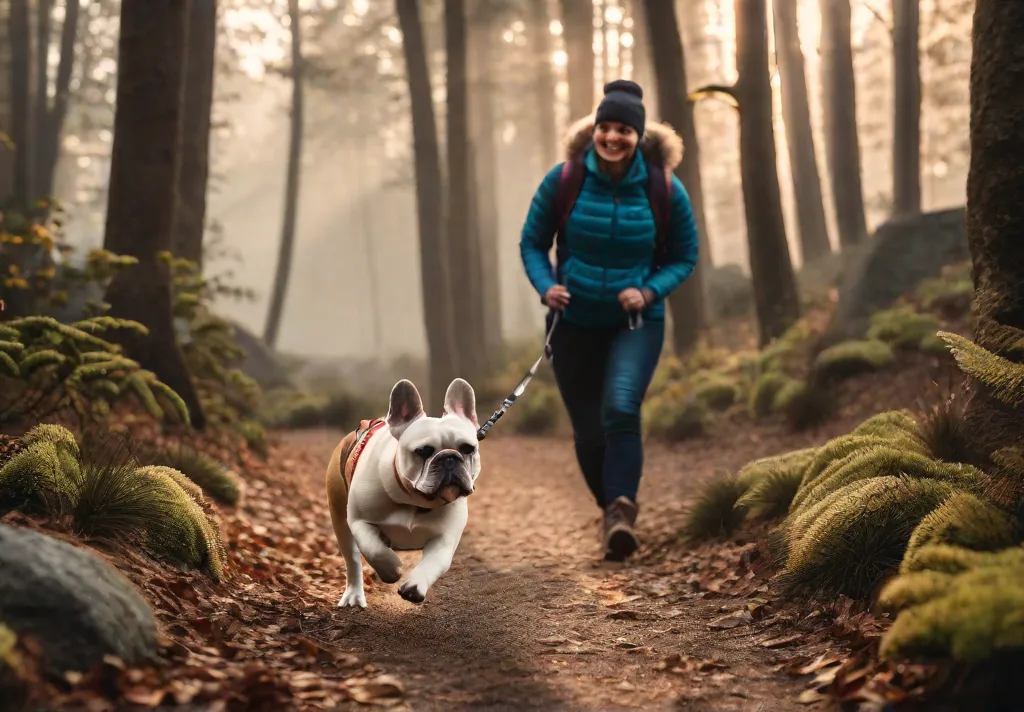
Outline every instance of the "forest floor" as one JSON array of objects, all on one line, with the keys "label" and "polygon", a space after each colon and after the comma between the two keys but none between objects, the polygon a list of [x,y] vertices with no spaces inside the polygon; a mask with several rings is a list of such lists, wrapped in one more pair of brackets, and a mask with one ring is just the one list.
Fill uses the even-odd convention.
[{"label": "forest floor", "polygon": [[[176,572],[119,548],[105,554],[143,590],[168,636],[161,666],[125,671],[113,661],[52,703],[64,709],[90,698],[94,709],[141,709],[166,705],[205,710],[367,709],[367,704],[414,710],[709,710],[776,711],[821,708],[819,688],[835,687],[838,664],[883,632],[887,622],[835,600],[821,605],[780,601],[761,570],[756,540],[740,538],[688,548],[677,539],[686,507],[700,482],[722,469],[734,471],[751,459],[817,444],[847,432],[865,417],[891,407],[913,407],[917,398],[935,391],[933,367],[923,357],[900,372],[863,376],[847,383],[838,415],[818,430],[794,434],[778,424],[725,423],[707,436],[672,446],[649,445],[639,499],[641,551],[627,564],[600,563],[599,514],[577,470],[570,439],[523,438],[497,432],[482,448],[483,469],[477,493],[470,498],[470,520],[452,567],[416,606],[367,574],[367,610],[336,608],[344,586],[344,564],[331,531],[323,484],[326,463],[342,432],[322,430],[283,433],[265,463],[253,458],[244,469],[248,490],[240,507],[223,511],[231,572],[217,585],[200,575]],[[880,700],[892,672],[846,665],[848,699]],[[97,693],[115,688],[121,702],[104,708]],[[402,552],[406,572],[419,553]],[[14,514],[21,526],[46,526]]]}]

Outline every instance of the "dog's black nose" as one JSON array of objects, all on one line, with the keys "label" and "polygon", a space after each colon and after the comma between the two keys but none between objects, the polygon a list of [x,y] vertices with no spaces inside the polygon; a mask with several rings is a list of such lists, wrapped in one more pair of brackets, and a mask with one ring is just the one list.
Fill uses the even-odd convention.
[{"label": "dog's black nose", "polygon": [[438,458],[439,464],[443,465],[447,469],[454,469],[457,465],[461,463],[462,459],[457,453],[447,453]]}]

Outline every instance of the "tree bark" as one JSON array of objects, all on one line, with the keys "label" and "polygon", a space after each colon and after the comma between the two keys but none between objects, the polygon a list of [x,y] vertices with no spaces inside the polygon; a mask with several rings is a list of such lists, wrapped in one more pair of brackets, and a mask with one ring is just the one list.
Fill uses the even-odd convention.
[{"label": "tree bark", "polygon": [[185,67],[184,104],[180,175],[178,184],[179,206],[171,251],[178,257],[190,260],[202,265],[202,252],[206,213],[206,200],[209,172],[209,152],[215,69],[217,22],[217,0],[190,0],[187,46],[188,50]]},{"label": "tree bark", "polygon": [[787,241],[782,209],[773,126],[772,95],[768,62],[766,1],[762,0],[735,0],[737,62],[738,76],[735,91],[739,104],[741,170],[750,264],[761,345],[766,345],[784,333],[800,316],[800,303]]},{"label": "tree bark", "polygon": [[65,6],[65,15],[61,32],[60,55],[55,84],[55,92],[51,106],[48,101],[37,102],[37,123],[40,133],[37,143],[36,177],[38,182],[36,193],[42,197],[53,196],[56,170],[60,153],[60,143],[70,101],[70,83],[75,62],[76,44],[80,12],[80,0],[67,0]]},{"label": "tree bark", "polygon": [[33,120],[36,132],[32,146],[34,153],[32,159],[34,163],[32,174],[33,179],[32,192],[34,197],[46,197],[41,191],[42,177],[39,162],[41,147],[41,139],[44,132],[41,128],[41,124],[45,123],[49,112],[49,56],[53,0],[36,0],[35,45],[33,49],[34,71],[34,84],[33,99],[34,103]]},{"label": "tree bark", "polygon": [[454,321],[459,326],[453,334],[457,348],[455,360],[459,376],[471,382],[483,376],[486,365],[486,350],[484,344],[484,327],[481,316],[482,285],[480,240],[471,233],[472,208],[470,137],[468,87],[468,54],[465,12],[465,0],[444,0],[445,40],[447,63],[447,139],[446,144],[448,164],[448,232],[451,248],[448,257],[451,267],[449,283]]},{"label": "tree bark", "polygon": [[831,254],[831,250],[819,176],[808,100],[804,58],[799,37],[796,0],[773,0],[775,36],[780,71],[783,112],[797,212],[798,228],[803,261],[805,265]]},{"label": "tree bark", "polygon": [[893,175],[893,217],[919,214],[922,208],[920,168],[920,122],[922,101],[919,52],[919,0],[893,0],[893,9],[894,127],[892,169]]},{"label": "tree bark", "polygon": [[498,252],[499,220],[498,216],[496,131],[494,108],[494,83],[498,70],[492,49],[499,43],[493,11],[484,9],[469,28],[474,70],[470,91],[471,106],[470,131],[472,137],[470,155],[471,170],[469,207],[474,213],[471,223],[480,254],[479,285],[478,313],[475,317],[482,323],[485,359],[484,365],[489,369],[497,366],[504,348]]},{"label": "tree bark", "polygon": [[[971,74],[970,162],[967,183],[966,223],[975,290],[974,307],[974,339],[979,346],[1018,363],[1024,362],[1023,349],[1010,349],[1011,344],[1024,338],[1024,205],[1021,201],[1024,188],[1024,59],[1019,50],[1019,39],[1024,33],[1024,4],[993,0],[976,0],[973,28]],[[998,448],[1024,444],[1024,402],[1013,408],[996,401],[982,384],[972,382],[966,412],[968,428],[981,455],[986,456]]]},{"label": "tree bark", "polygon": [[449,264],[442,209],[443,203],[443,184],[437,132],[422,24],[417,0],[396,0],[396,11],[403,38],[402,45],[411,106],[418,227],[421,257],[421,290],[429,357],[430,373],[429,392],[423,397],[432,403],[442,399],[449,383],[457,375],[450,295],[447,287]]},{"label": "tree bark", "polygon": [[826,157],[841,249],[853,246],[866,238],[867,232],[862,183],[856,109],[856,93],[851,40],[851,11],[850,0],[819,0],[821,16],[821,75]]},{"label": "tree bark", "polygon": [[21,209],[26,207],[33,191],[33,123],[30,80],[32,60],[28,0],[11,0],[8,19],[11,54],[11,100],[12,106],[11,139],[15,146],[14,174],[11,198],[11,203]]},{"label": "tree bark", "polygon": [[289,0],[289,13],[292,43],[292,103],[289,150],[285,194],[283,222],[276,271],[264,333],[264,341],[272,350],[276,347],[284,305],[287,293],[294,247],[300,184],[304,116],[302,36],[298,0]]},{"label": "tree bark", "polygon": [[632,0],[630,5],[631,15],[633,19],[632,33],[633,43],[631,49],[631,53],[633,68],[633,78],[644,90],[646,103],[650,106],[661,106],[661,101],[657,91],[657,81],[655,75],[653,53],[648,28],[647,13],[644,7],[648,0]]},{"label": "tree bark", "polygon": [[693,111],[693,105],[688,96],[684,50],[679,33],[674,3],[658,0],[644,0],[640,24],[646,25],[659,97],[658,106],[660,118],[678,130],[685,148],[682,161],[674,170],[690,196],[700,241],[700,257],[691,277],[668,297],[673,325],[672,342],[676,355],[682,355],[692,350],[697,344],[700,333],[705,324],[704,274],[703,263],[709,252],[699,161],[700,156]]},{"label": "tree bark", "polygon": [[187,0],[122,0],[121,10],[116,105],[104,247],[115,254],[135,256],[139,263],[114,277],[105,294],[111,316],[139,321],[150,329],[147,336],[118,333],[114,338],[124,346],[126,353],[180,394],[188,407],[193,427],[203,429],[205,421],[199,400],[176,339],[172,318],[169,270],[157,255],[170,248],[177,198],[183,79],[186,48]]},{"label": "tree bark", "polygon": [[593,39],[594,31],[593,16],[594,12],[591,0],[561,0],[563,37],[567,58],[567,74],[569,93],[569,106],[570,122],[588,115],[595,110],[595,58],[593,50]]},{"label": "tree bark", "polygon": [[542,168],[546,171],[557,162],[558,135],[555,108],[555,88],[552,65],[552,43],[549,29],[550,19],[546,0],[530,0],[529,7],[530,14],[527,26],[529,32],[531,52],[535,68],[534,84],[537,112],[537,139],[538,151]]}]

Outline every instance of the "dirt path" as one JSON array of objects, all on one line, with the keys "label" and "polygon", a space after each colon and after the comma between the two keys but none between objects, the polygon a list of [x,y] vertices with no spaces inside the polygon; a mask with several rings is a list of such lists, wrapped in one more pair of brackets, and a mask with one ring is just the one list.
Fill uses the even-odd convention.
[{"label": "dirt path", "polygon": [[[485,464],[478,492],[471,499],[470,522],[452,567],[419,607],[400,599],[393,587],[377,583],[368,592],[368,610],[332,610],[337,643],[405,682],[412,710],[573,710],[664,709],[778,711],[805,708],[796,703],[801,684],[772,669],[794,653],[761,647],[764,640],[785,638],[783,628],[746,625],[712,631],[710,622],[758,600],[717,596],[702,585],[696,563],[688,572],[676,562],[659,566],[649,550],[678,520],[687,481],[721,467],[736,467],[749,458],[752,443],[747,443],[739,463],[709,443],[673,452],[663,449],[649,450],[641,498],[640,532],[645,543],[640,562],[625,566],[599,563],[598,514],[575,468],[570,441],[495,438],[484,447]],[[307,454],[326,463],[338,433],[308,432],[288,437]],[[321,573],[318,589],[333,587],[334,602],[343,589],[343,567]],[[406,572],[419,553],[402,552]],[[319,487],[323,475],[318,471],[310,476]]]}]

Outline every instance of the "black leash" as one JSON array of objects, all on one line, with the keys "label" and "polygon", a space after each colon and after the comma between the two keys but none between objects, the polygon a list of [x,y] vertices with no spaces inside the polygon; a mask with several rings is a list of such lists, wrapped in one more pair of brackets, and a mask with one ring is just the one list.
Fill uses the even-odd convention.
[{"label": "black leash", "polygon": [[[504,414],[524,391],[534,376],[542,360],[551,358],[552,352],[550,342],[561,315],[561,311],[555,311],[553,315],[552,324],[547,333],[543,351],[524,377],[504,400],[500,406],[477,431],[478,440],[482,441],[493,426]],[[629,330],[635,330],[643,327],[642,315],[638,312],[629,312]]]}]

